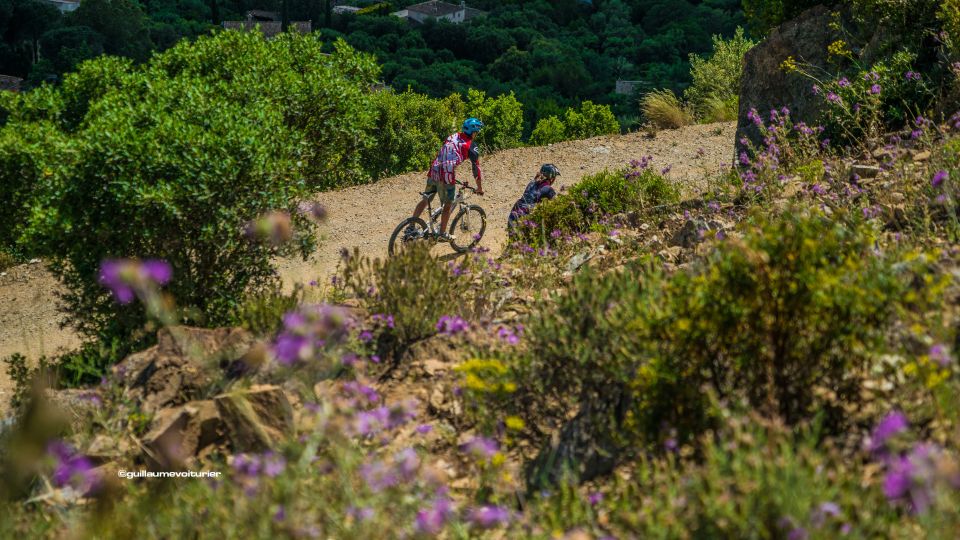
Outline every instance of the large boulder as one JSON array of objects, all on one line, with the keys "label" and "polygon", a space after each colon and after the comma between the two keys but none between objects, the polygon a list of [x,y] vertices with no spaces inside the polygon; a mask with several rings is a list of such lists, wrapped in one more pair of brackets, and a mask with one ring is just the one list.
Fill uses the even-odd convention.
[{"label": "large boulder", "polygon": [[212,400],[191,401],[181,406],[162,409],[155,415],[150,429],[141,442],[147,464],[154,470],[170,470],[191,464],[196,456],[201,456],[212,446],[221,446],[226,440],[225,427],[219,415],[218,408]]},{"label": "large boulder", "polygon": [[162,328],[157,334],[158,342],[155,346],[127,357],[113,368],[113,373],[126,387],[127,396],[140,406],[144,412],[154,413],[164,408],[181,405],[189,401],[203,398],[205,393],[222,375],[225,368],[243,361],[251,352],[254,341],[253,336],[245,330],[238,328],[203,329],[180,326]]},{"label": "large boulder", "polygon": [[828,68],[828,46],[841,37],[831,24],[835,20],[832,11],[822,6],[817,6],[772,30],[767,38],[745,54],[741,83],[738,122],[736,138],[738,154],[743,147],[740,141],[745,138],[758,146],[762,143],[761,131],[747,118],[751,109],[756,109],[764,120],[768,120],[770,110],[788,107],[794,122],[801,121],[811,124],[815,124],[824,104],[824,98],[813,93],[813,80],[794,72],[790,74],[781,68],[781,62],[792,56],[799,63],[810,64],[819,68]]},{"label": "large boulder", "polygon": [[292,407],[285,392],[279,386],[269,385],[254,385],[247,389],[241,389],[216,396],[214,400],[219,416],[223,421],[234,452],[260,452],[273,447],[293,433],[294,420]]}]

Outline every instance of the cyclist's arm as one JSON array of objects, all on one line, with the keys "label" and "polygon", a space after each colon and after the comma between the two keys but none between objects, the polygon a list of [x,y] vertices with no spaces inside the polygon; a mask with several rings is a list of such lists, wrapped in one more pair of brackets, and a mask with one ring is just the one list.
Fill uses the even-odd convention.
[{"label": "cyclist's arm", "polygon": [[471,144],[468,154],[472,166],[474,179],[476,180],[477,186],[477,191],[482,194],[483,193],[482,180],[482,171],[480,167],[480,161],[479,150],[476,144]]}]

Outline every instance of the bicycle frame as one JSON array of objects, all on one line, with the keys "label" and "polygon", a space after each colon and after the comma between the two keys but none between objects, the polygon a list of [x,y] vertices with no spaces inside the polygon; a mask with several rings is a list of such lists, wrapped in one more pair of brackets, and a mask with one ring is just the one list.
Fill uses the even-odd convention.
[{"label": "bicycle frame", "polygon": [[[432,207],[431,201],[433,197],[432,196],[424,196],[427,201],[427,209],[430,219],[427,225],[427,229],[430,234],[436,234],[438,231],[439,221],[443,208],[442,203],[435,211]],[[465,184],[457,181],[458,189],[453,201],[451,201],[451,216],[456,215],[457,211],[465,207],[468,196],[467,189],[464,189]]]}]

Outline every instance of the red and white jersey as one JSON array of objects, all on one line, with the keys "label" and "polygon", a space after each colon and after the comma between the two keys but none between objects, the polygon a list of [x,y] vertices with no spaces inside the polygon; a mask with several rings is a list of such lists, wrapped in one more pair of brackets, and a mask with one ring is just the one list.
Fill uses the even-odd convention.
[{"label": "red and white jersey", "polygon": [[465,160],[469,158],[474,162],[475,175],[479,171],[478,160],[474,160],[471,151],[473,139],[462,133],[454,133],[445,140],[436,158],[432,163],[427,177],[433,181],[453,185],[456,181],[455,172],[457,167]]}]

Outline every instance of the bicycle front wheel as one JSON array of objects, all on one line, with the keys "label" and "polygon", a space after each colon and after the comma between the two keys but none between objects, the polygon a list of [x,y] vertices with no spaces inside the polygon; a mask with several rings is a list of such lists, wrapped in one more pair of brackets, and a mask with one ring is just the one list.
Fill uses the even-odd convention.
[{"label": "bicycle front wheel", "polygon": [[454,218],[450,226],[450,234],[454,235],[455,239],[451,243],[454,250],[461,253],[469,250],[479,243],[486,229],[486,216],[485,212],[481,207],[474,205],[469,205],[462,209]]},{"label": "bicycle front wheel", "polygon": [[[422,240],[428,229],[425,222],[419,218],[411,217],[402,221],[395,229],[390,237],[388,244],[388,255],[392,256],[400,251],[405,247],[417,241]],[[411,231],[406,231],[409,226]]]}]

